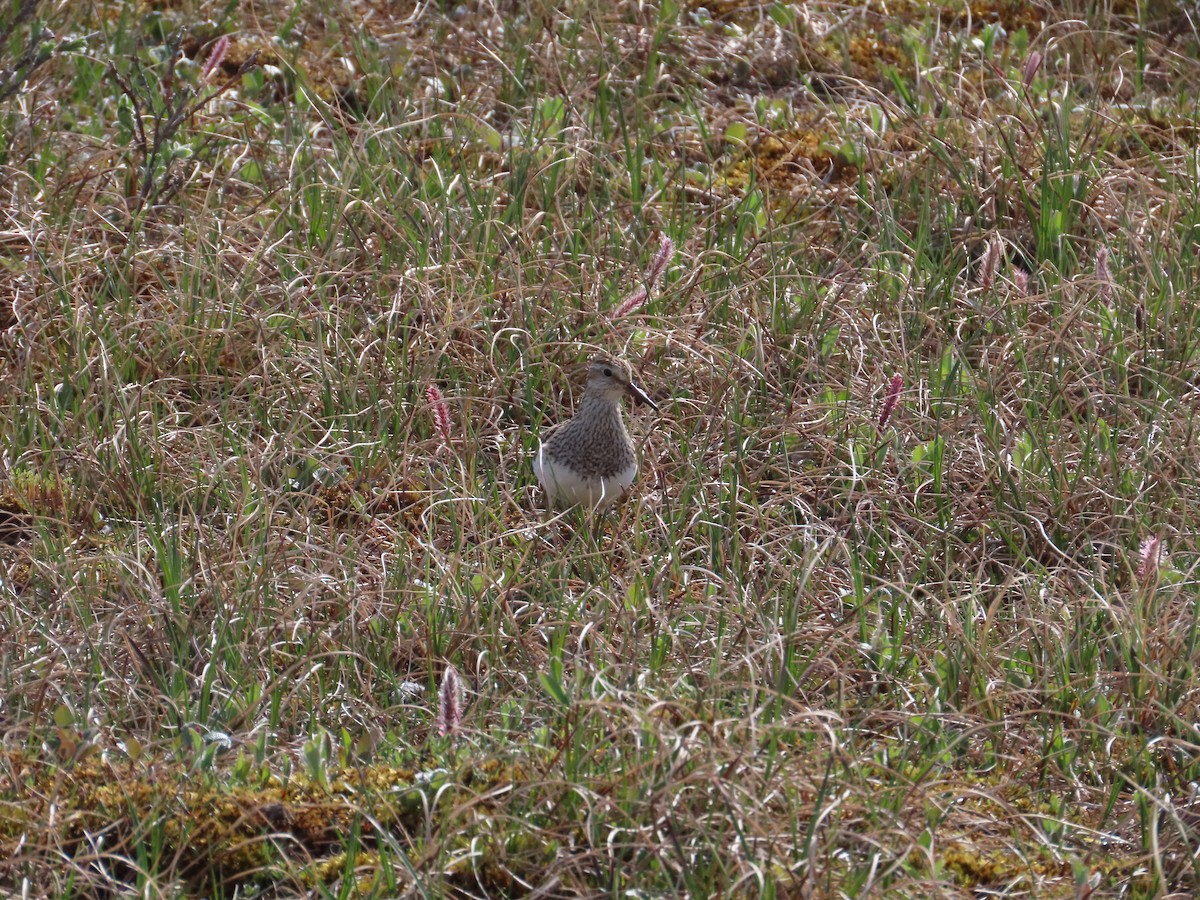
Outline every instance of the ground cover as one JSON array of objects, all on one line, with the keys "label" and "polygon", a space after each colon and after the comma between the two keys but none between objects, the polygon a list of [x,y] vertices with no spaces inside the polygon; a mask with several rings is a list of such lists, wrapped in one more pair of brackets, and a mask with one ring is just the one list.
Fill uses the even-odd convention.
[{"label": "ground cover", "polygon": [[[190,896],[1193,896],[1198,872],[1197,411],[1200,39],[1186,4],[977,2],[646,3],[70,2],[15,0],[0,18],[0,885],[11,894]],[[621,353],[664,412],[632,411],[644,467],[632,500],[602,519],[544,515],[529,465],[540,429],[570,414],[591,352]]]}]

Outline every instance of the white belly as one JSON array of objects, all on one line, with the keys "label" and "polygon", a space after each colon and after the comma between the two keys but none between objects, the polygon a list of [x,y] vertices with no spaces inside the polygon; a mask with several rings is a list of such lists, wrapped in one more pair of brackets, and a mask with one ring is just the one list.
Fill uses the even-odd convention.
[{"label": "white belly", "polygon": [[536,476],[547,494],[550,506],[565,507],[579,505],[603,509],[622,498],[633,484],[637,471],[636,462],[617,474],[606,478],[583,476],[571,467],[551,459],[544,451],[544,447],[540,447],[532,465]]}]

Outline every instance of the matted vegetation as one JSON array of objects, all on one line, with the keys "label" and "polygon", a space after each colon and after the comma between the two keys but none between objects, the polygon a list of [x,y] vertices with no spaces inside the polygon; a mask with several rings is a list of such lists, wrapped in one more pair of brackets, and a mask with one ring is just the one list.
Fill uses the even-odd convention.
[{"label": "matted vegetation", "polygon": [[[1200,327],[1199,39],[1184,4],[976,2],[452,3],[6,0],[2,11],[0,273],[0,886],[29,896],[260,896],[1192,896],[1200,887],[1197,406]],[[540,429],[570,413],[594,349],[623,353],[664,413],[632,412],[644,465],[633,499],[602,519],[544,514],[528,463]],[[653,257],[670,245],[666,274],[637,302]]]}]

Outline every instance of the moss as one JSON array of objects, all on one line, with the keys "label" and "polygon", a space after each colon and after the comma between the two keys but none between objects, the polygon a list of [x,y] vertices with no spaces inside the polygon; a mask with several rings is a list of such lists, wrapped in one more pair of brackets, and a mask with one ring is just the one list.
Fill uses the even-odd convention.
[{"label": "moss", "polygon": [[[305,855],[320,858],[336,849],[356,818],[363,795],[344,781],[341,790],[326,792],[303,782],[272,783],[260,790],[229,790],[216,781],[196,781],[192,773],[178,764],[140,765],[106,762],[94,753],[73,768],[65,769],[18,754],[9,754],[2,768],[11,773],[25,773],[22,778],[11,776],[4,781],[0,802],[22,815],[0,816],[0,831],[6,842],[28,840],[31,826],[41,830],[39,844],[61,847],[65,852],[87,851],[86,835],[103,831],[112,844],[145,841],[152,834],[163,849],[161,854],[189,878],[234,878],[261,868],[290,843],[271,840],[272,836],[287,835]],[[399,787],[408,771],[387,769],[368,776],[373,785]],[[394,824],[400,818],[394,813],[384,819]]]},{"label": "moss", "polygon": [[[181,764],[164,762],[148,764],[106,760],[99,753],[81,754],[82,762],[66,768],[13,751],[0,759],[0,771],[9,774],[0,784],[0,846],[12,847],[38,831],[38,845],[60,847],[64,853],[89,852],[88,835],[103,832],[112,846],[157,845],[161,856],[190,880],[217,878],[236,883],[286,854],[319,862],[310,872],[341,878],[345,861],[343,841],[353,830],[369,846],[380,827],[397,836],[421,832],[430,814],[443,810],[462,816],[447,785],[464,785],[483,798],[523,777],[522,771],[494,758],[465,762],[461,768],[418,788],[418,773],[412,768],[384,764],[333,772],[327,787],[302,777],[267,780],[260,788],[231,788],[219,773],[199,778]],[[462,845],[486,849],[471,868],[499,893],[515,887],[512,872],[546,865],[554,854],[543,841],[532,842],[506,819],[494,817],[487,802],[469,806],[465,821],[452,822]],[[372,867],[371,855],[357,857],[356,866]]]},{"label": "moss", "polygon": [[16,466],[10,470],[7,480],[0,483],[0,542],[13,543],[33,536],[35,521],[63,521],[67,518],[75,488],[73,482],[55,472],[36,471],[24,466]]},{"label": "moss", "polygon": [[810,187],[817,178],[830,184],[848,183],[856,178],[865,159],[853,151],[846,139],[839,135],[831,118],[806,115],[800,117],[786,129],[764,134],[754,141],[748,152],[726,168],[721,177],[720,182],[739,189],[749,184],[751,171],[758,182],[766,182],[776,189],[787,192]]},{"label": "moss", "polygon": [[958,25],[965,25],[968,20],[978,29],[994,23],[1000,23],[1009,34],[1024,28],[1031,37],[1041,32],[1049,17],[1048,10],[1043,5],[1022,0],[973,0],[962,7],[953,21]]}]

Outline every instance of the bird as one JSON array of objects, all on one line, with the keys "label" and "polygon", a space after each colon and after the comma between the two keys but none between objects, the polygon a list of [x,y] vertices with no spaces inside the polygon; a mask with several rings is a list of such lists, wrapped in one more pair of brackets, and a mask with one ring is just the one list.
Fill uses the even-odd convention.
[{"label": "bird", "polygon": [[621,397],[628,395],[658,411],[659,407],[634,381],[630,366],[622,360],[603,353],[591,360],[583,397],[573,417],[546,430],[542,436],[533,463],[534,472],[547,497],[549,508],[581,505],[601,512],[624,497],[631,488],[639,468],[634,444],[626,428],[621,409]]}]

